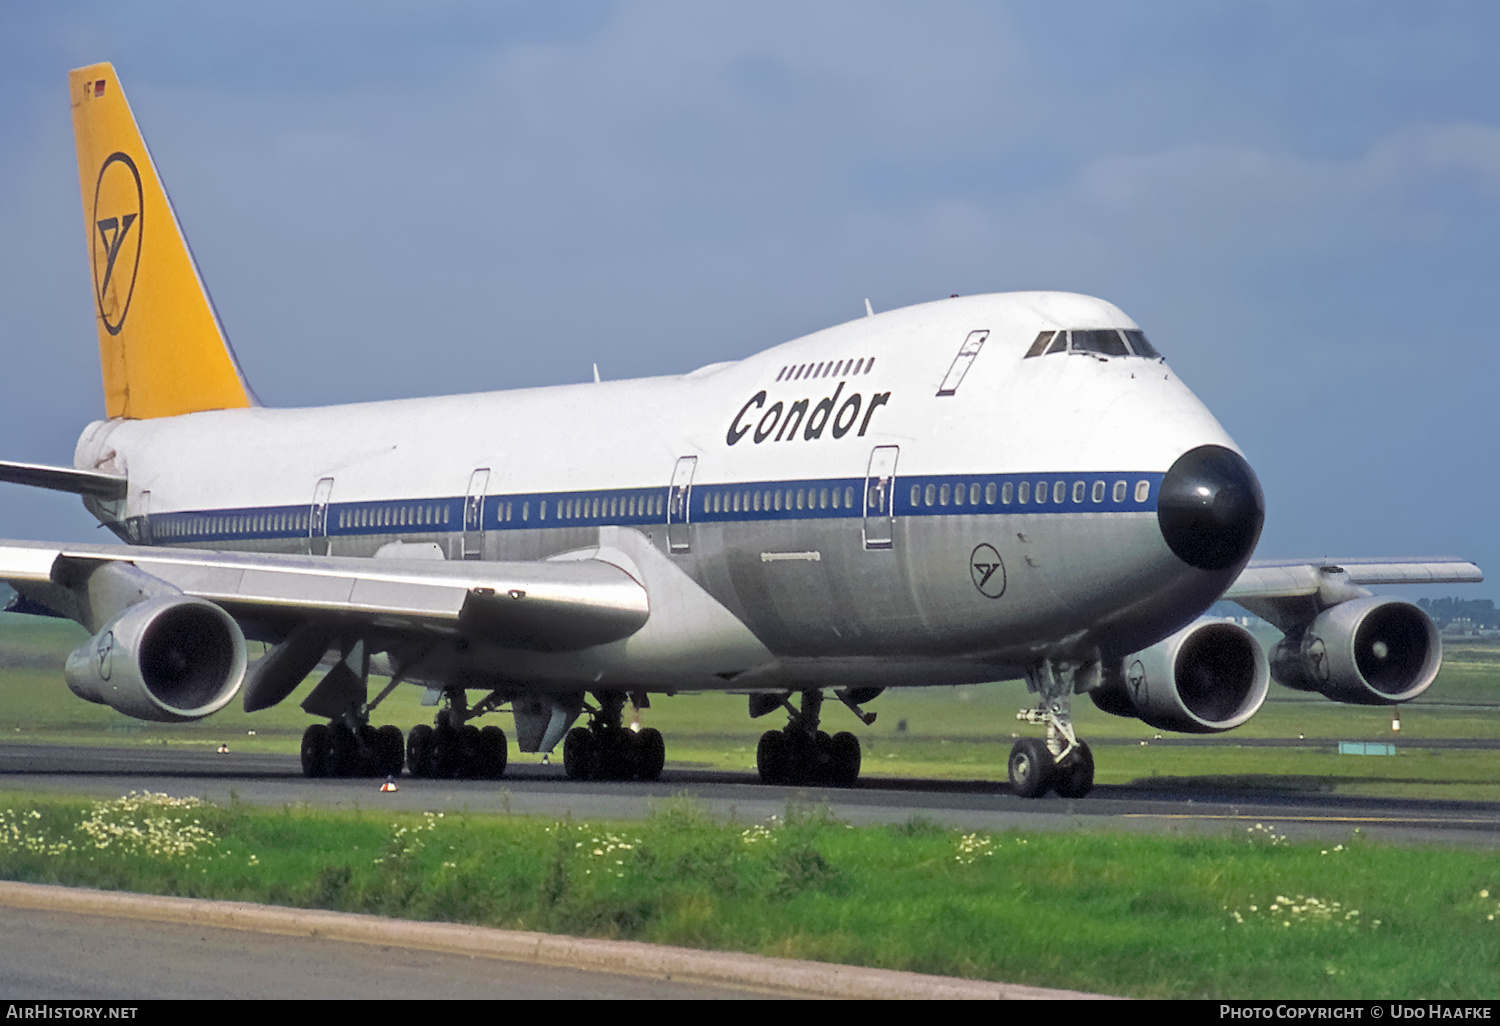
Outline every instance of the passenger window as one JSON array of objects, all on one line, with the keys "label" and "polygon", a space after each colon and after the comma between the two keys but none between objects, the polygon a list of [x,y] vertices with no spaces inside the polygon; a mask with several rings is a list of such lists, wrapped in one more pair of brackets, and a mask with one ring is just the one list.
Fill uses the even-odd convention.
[{"label": "passenger window", "polygon": [[1010,505],[1013,500],[1013,484],[1007,480],[1001,488],[1000,500],[1002,505]]},{"label": "passenger window", "polygon": [[939,505],[945,507],[949,505],[950,497],[950,486],[945,483],[940,487],[939,494]]},{"label": "passenger window", "polygon": [[1093,483],[1091,498],[1094,503],[1102,503],[1105,492],[1105,484],[1102,480],[1098,480]]},{"label": "passenger window", "polygon": [[914,507],[920,505],[921,493],[921,486],[913,483],[911,490],[911,505]]},{"label": "passenger window", "polygon": [[1030,484],[1027,482],[1021,482],[1019,485],[1018,498],[1018,504],[1029,504]]},{"label": "passenger window", "polygon": [[929,507],[935,506],[936,498],[936,486],[932,484],[927,484],[925,492],[925,505]]},{"label": "passenger window", "polygon": [[1135,489],[1135,501],[1138,503],[1144,503],[1148,498],[1150,486],[1149,481],[1145,480],[1141,480],[1137,482]]},{"label": "passenger window", "polygon": [[1064,502],[1066,497],[1067,489],[1066,483],[1062,481],[1055,481],[1053,487],[1053,491],[1052,502],[1059,504]]},{"label": "passenger window", "polygon": [[1073,486],[1072,493],[1072,500],[1075,504],[1082,503],[1084,500],[1086,486],[1083,481],[1076,481]]}]

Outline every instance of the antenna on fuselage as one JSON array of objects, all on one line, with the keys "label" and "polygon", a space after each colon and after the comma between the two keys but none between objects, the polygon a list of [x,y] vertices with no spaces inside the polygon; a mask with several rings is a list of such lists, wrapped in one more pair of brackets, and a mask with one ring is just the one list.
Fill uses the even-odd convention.
[{"label": "antenna on fuselage", "polygon": [[870,301],[867,297],[864,302],[865,302],[866,315],[869,317],[874,317],[874,312]]},{"label": "antenna on fuselage", "polygon": [[601,380],[597,363],[593,363],[593,379],[595,383],[600,383]]}]

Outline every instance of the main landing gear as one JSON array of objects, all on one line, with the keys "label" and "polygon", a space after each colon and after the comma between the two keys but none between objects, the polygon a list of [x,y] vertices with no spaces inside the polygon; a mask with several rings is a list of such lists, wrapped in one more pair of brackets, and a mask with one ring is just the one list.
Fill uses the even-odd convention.
[{"label": "main landing gear", "polygon": [[[751,716],[757,716],[783,706],[789,714],[789,723],[781,730],[768,731],[760,738],[757,748],[757,768],[763,783],[851,786],[857,781],[861,766],[861,747],[857,736],[849,732],[840,732],[831,736],[818,728],[823,697],[820,689],[802,691],[800,710],[792,707],[786,696],[751,695]],[[846,703],[868,722],[873,721],[874,715],[861,713],[852,700],[845,698]]]},{"label": "main landing gear", "polygon": [[467,695],[463,688],[447,688],[443,692],[444,706],[435,718],[433,726],[417,725],[409,732],[406,745],[406,765],[412,777],[439,779],[500,779],[507,765],[508,745],[506,736],[500,728],[492,725],[480,728],[468,722],[493,709],[501,700],[494,693],[470,709],[467,703]]},{"label": "main landing gear", "polygon": [[467,722],[500,704],[495,694],[470,709],[463,689],[453,687],[444,691],[445,707],[438,713],[433,726],[417,725],[405,737],[398,726],[371,727],[367,718],[377,703],[348,709],[328,724],[313,724],[304,731],[301,746],[301,759],[304,775],[311,778],[350,777],[392,777],[400,775],[404,765],[415,778],[499,779],[507,766],[508,742],[503,730],[495,726],[478,727]]},{"label": "main landing gear", "polygon": [[1027,737],[1016,741],[1009,756],[1008,773],[1013,794],[1028,798],[1040,797],[1052,789],[1062,798],[1082,798],[1092,789],[1094,776],[1094,760],[1089,746],[1075,736],[1071,722],[1071,698],[1076,689],[1097,684],[1098,660],[1079,664],[1044,659],[1027,677],[1028,689],[1039,695],[1038,708],[1019,712],[1017,718],[1024,722],[1047,725],[1047,740]]},{"label": "main landing gear", "polygon": [[622,717],[626,696],[623,692],[600,692],[593,694],[599,708],[591,708],[588,726],[572,728],[564,738],[563,751],[565,775],[572,780],[628,780],[653,781],[659,778],[665,763],[665,746],[663,736],[654,728],[635,730],[622,727]]},{"label": "main landing gear", "polygon": [[374,728],[365,723],[336,721],[329,724],[313,724],[304,731],[301,746],[301,762],[304,775],[311,778],[346,777],[382,777],[400,774],[404,758],[403,737],[399,727],[390,725]]}]

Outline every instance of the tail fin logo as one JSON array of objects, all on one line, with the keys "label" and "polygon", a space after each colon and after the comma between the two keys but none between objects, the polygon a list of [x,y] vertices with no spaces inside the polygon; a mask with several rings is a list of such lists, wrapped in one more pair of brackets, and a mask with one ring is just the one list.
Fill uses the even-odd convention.
[{"label": "tail fin logo", "polygon": [[99,312],[106,329],[112,336],[119,333],[126,317],[139,269],[142,239],[143,189],[140,174],[129,155],[116,151],[104,161],[98,176],[92,221],[97,235],[92,239],[91,254]]}]

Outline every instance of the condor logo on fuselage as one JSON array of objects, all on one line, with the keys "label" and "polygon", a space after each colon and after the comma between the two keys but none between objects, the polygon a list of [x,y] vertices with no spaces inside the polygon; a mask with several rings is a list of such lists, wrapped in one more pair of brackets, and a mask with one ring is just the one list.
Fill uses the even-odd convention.
[{"label": "condor logo on fuselage", "polygon": [[[726,445],[733,446],[749,433],[757,445],[768,440],[789,441],[797,438],[800,429],[803,440],[818,440],[827,428],[833,439],[843,438],[858,424],[857,438],[865,435],[876,409],[888,403],[891,392],[872,394],[867,404],[860,393],[854,393],[840,401],[845,382],[840,381],[832,396],[825,397],[809,410],[812,400],[805,398],[788,404],[780,400],[766,408],[768,393],[763,389],[751,397],[737,413],[726,434]],[[752,410],[762,410],[758,420]]]}]

